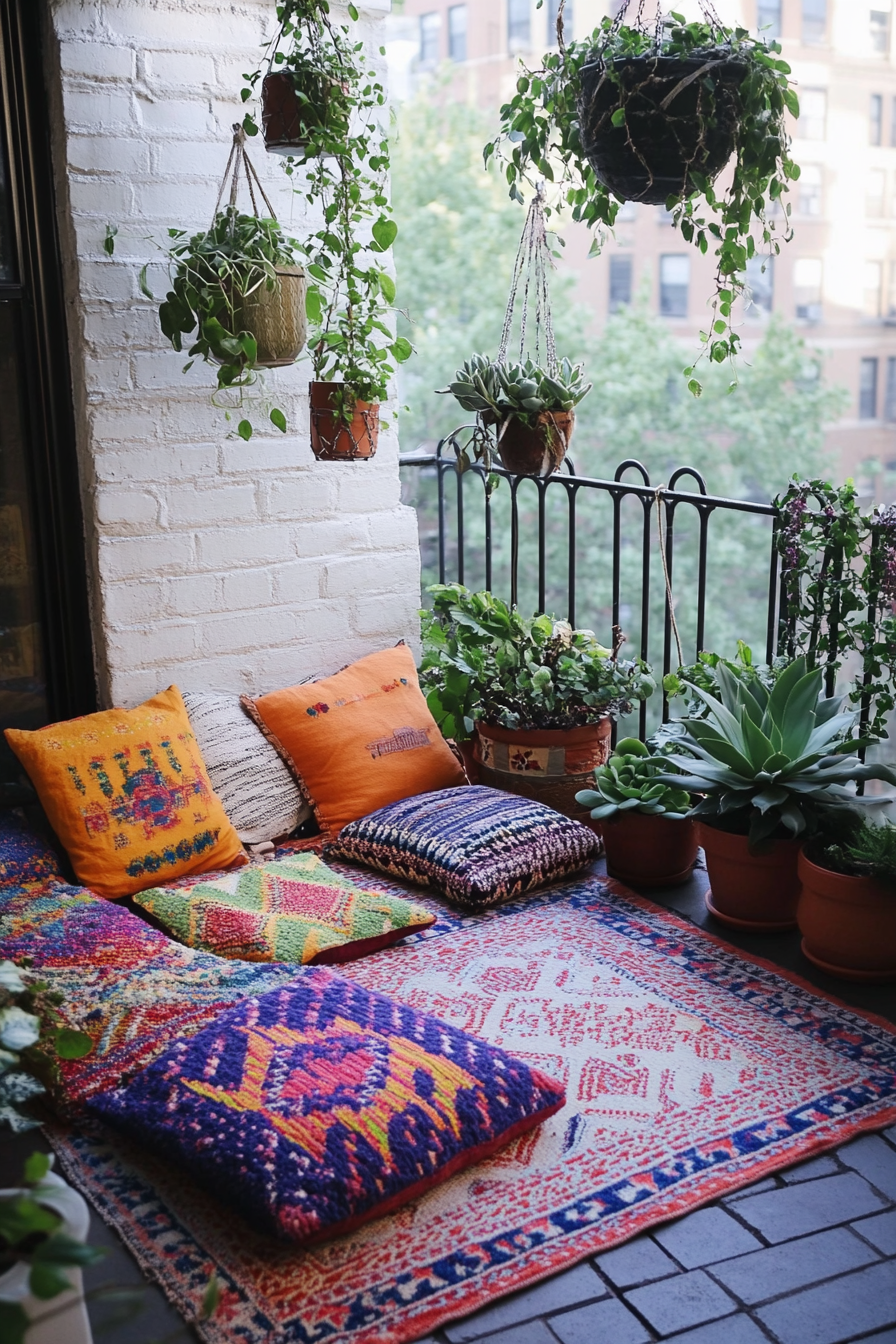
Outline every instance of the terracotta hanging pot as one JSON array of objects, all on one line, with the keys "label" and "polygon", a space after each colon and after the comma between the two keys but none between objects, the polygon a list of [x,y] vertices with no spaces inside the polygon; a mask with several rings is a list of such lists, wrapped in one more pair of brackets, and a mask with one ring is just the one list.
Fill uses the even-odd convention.
[{"label": "terracotta hanging pot", "polygon": [[[690,175],[695,171],[713,181],[733,154],[737,125],[743,108],[739,89],[747,73],[747,66],[720,49],[685,58],[649,55],[613,58],[605,66],[599,60],[582,67],[578,108],[582,146],[599,180],[620,199],[663,205],[669,197],[683,198],[696,188]],[[613,113],[624,105],[626,119],[621,126],[613,126]]]},{"label": "terracotta hanging pot", "polygon": [[547,476],[559,467],[566,455],[575,425],[575,411],[543,411],[538,415],[536,426],[531,428],[516,416],[511,416],[498,427],[498,451],[503,465],[510,472],[521,475]]},{"label": "terracotta hanging pot", "polygon": [[379,405],[356,400],[352,404],[350,417],[346,420],[340,413],[334,395],[344,384],[315,381],[310,383],[311,444],[315,459],[322,461],[342,461],[365,460],[374,457],[377,447],[379,423]]},{"label": "terracotta hanging pot", "polygon": [[[278,71],[267,74],[262,82],[261,103],[262,131],[267,151],[285,156],[303,154],[309,143],[309,133],[326,123],[330,113],[334,90],[338,90],[338,86],[309,71]],[[299,97],[299,86],[305,97]]]},{"label": "terracotta hanging pot", "polygon": [[607,863],[607,873],[637,889],[679,885],[690,878],[697,856],[697,833],[691,820],[672,820],[662,815],[649,815],[633,810],[619,813],[600,822]]},{"label": "terracotta hanging pot", "polygon": [[590,824],[590,811],[576,802],[575,793],[593,785],[593,770],[609,758],[612,724],[608,717],[596,723],[567,729],[513,730],[477,722],[475,754],[481,784],[534,799],[584,824]]},{"label": "terracotta hanging pot", "polygon": [[303,268],[295,266],[277,266],[276,270],[277,284],[271,291],[263,282],[247,296],[238,298],[234,304],[234,330],[249,331],[255,337],[258,351],[255,366],[270,368],[290,366],[295,363],[306,342],[306,310],[305,306],[306,282]]},{"label": "terracotta hanging pot", "polygon": [[872,879],[836,873],[813,862],[801,851],[798,862],[798,872],[802,884],[797,913],[804,955],[819,968],[835,977],[853,981],[882,982],[896,980],[896,891]]},{"label": "terracotta hanging pot", "polygon": [[800,888],[797,864],[801,841],[788,839],[773,840],[757,854],[750,853],[747,837],[726,832],[702,822],[698,824],[698,839],[704,850],[710,885],[705,897],[707,908],[722,922],[732,927],[757,932],[775,932],[796,928],[796,911]]}]

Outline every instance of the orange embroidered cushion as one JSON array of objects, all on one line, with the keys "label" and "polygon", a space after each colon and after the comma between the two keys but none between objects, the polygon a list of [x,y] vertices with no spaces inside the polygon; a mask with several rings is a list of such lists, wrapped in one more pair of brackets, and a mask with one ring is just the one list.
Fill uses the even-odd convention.
[{"label": "orange embroidered cushion", "polygon": [[132,710],[112,709],[32,731],[7,729],[5,736],[30,777],[51,824],[68,853],[79,881],[103,897],[117,899],[179,876],[225,868],[246,860],[242,845],[211,785],[178,688],[173,686]]},{"label": "orange embroidered cushion", "polygon": [[419,688],[411,649],[403,645],[367,656],[331,677],[281,690],[253,700],[244,697],[243,704],[277,746],[308,792],[322,829],[336,834],[343,826],[383,806],[420,793],[467,783],[462,768],[445,742]]}]

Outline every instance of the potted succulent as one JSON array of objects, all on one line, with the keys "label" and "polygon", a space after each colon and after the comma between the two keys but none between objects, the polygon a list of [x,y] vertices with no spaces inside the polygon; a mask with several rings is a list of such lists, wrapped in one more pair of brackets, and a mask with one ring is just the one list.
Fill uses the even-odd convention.
[{"label": "potted succulent", "polygon": [[724,923],[758,932],[794,928],[800,887],[796,864],[800,846],[839,814],[885,801],[860,798],[849,785],[876,778],[896,784],[896,771],[887,765],[863,764],[855,753],[865,743],[850,736],[856,715],[841,712],[842,698],[824,696],[822,670],[808,671],[804,657],[783,667],[770,690],[760,678],[738,679],[722,661],[714,670],[717,681],[716,695],[691,682],[690,688],[706,706],[706,716],[681,719],[672,727],[675,750],[668,759],[683,774],[659,775],[660,781],[704,796],[688,814],[699,819],[699,838],[705,852],[711,888],[706,897],[707,907]]},{"label": "potted succulent", "polygon": [[[171,288],[159,306],[160,329],[178,353],[183,349],[185,335],[191,339],[185,373],[197,357],[217,366],[217,390],[242,389],[255,383],[258,370],[294,364],[306,341],[306,285],[304,268],[299,264],[300,246],[284,234],[275,219],[242,214],[233,203],[218,211],[210,228],[188,237],[184,230],[168,229]],[[269,412],[272,424],[285,433],[286,417],[278,407]],[[251,422],[243,417],[236,432],[247,441],[253,433]],[[143,279],[144,293],[153,298]]]},{"label": "potted succulent", "polygon": [[546,615],[527,618],[488,592],[473,593],[459,584],[431,586],[433,609],[422,613],[423,650],[419,679],[431,710],[444,735],[460,743],[471,741],[481,783],[540,800],[577,819],[587,820],[588,810],[576,802],[576,794],[592,779],[594,768],[608,759],[612,716],[627,712],[634,701],[646,699],[656,687],[649,667],[640,660],[627,661],[600,644],[592,633]]},{"label": "potted succulent", "polygon": [[802,848],[797,865],[802,886],[797,913],[804,955],[819,968],[836,977],[848,980],[878,982],[896,980],[896,825],[887,822],[879,826],[866,819],[842,839],[831,840],[821,835]]},{"label": "potted succulent", "polygon": [[[785,114],[799,115],[798,102],[778,43],[753,36],[744,28],[725,29],[707,9],[702,20],[689,23],[676,11],[656,24],[624,23],[627,5],[580,41],[564,42],[561,2],[558,19],[558,48],[546,54],[539,69],[521,71],[514,96],[501,110],[502,126],[497,140],[485,147],[486,163],[496,151],[504,160],[512,197],[520,198],[520,183],[548,178],[573,216],[598,232],[593,251],[599,251],[604,230],[614,224],[620,202],[634,200],[665,205],[685,240],[705,253],[712,247],[716,260],[716,292],[711,318],[702,337],[704,351],[717,363],[736,353],[739,341],[731,325],[732,304],[744,289],[747,262],[761,249],[776,254],[791,235],[788,206],[775,219],[774,210],[800,171],[790,156]],[[733,172],[719,191],[714,180],[733,156]],[[702,390],[690,367],[686,372],[695,395]]]},{"label": "potted succulent", "polygon": [[[261,123],[267,151],[304,162],[320,154],[331,154],[334,137],[342,145],[348,140],[352,107],[352,52],[344,32],[333,27],[326,0],[290,0],[277,6],[278,28],[267,49],[262,68],[244,76],[243,102],[250,100],[261,81]],[[257,134],[258,125],[249,113],[242,122],[247,134]]]},{"label": "potted succulent", "polygon": [[[517,474],[545,476],[558,468],[566,454],[575,423],[575,408],[591,389],[591,384],[584,382],[581,367],[564,358],[549,373],[530,359],[505,364],[475,353],[456,373],[454,382],[438,392],[453,394],[463,409],[477,415],[484,430],[494,425],[497,449],[504,467]],[[487,472],[491,467],[491,437],[485,432],[472,438],[476,453]]]},{"label": "potted succulent", "polygon": [[657,776],[668,772],[668,760],[661,754],[652,754],[649,746],[634,737],[618,742],[609,760],[594,770],[595,789],[584,790],[576,794],[576,801],[589,809],[592,822],[597,823],[604,842],[608,874],[638,888],[672,886],[686,881],[697,859],[697,839],[695,829],[688,815],[691,804],[690,794],[683,788],[661,782]]}]

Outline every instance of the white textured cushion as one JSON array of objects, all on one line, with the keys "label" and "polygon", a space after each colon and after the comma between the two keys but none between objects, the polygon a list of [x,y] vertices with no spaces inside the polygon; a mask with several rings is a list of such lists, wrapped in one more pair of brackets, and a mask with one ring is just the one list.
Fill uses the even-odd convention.
[{"label": "white textured cushion", "polygon": [[243,710],[236,695],[183,691],[183,697],[189,719],[207,768],[210,780],[242,843],[256,844],[284,837],[310,817],[311,813],[292,776],[275,749]]}]

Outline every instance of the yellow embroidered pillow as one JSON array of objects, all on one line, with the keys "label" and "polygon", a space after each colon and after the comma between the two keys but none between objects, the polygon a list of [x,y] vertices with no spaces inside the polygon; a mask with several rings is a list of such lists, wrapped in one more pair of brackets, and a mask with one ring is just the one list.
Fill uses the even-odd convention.
[{"label": "yellow embroidered pillow", "polygon": [[132,710],[112,709],[32,731],[9,729],[4,734],[30,777],[51,824],[68,853],[79,881],[100,895],[114,900],[176,877],[226,868],[246,861],[242,845],[211,785],[178,688],[174,686]]}]

